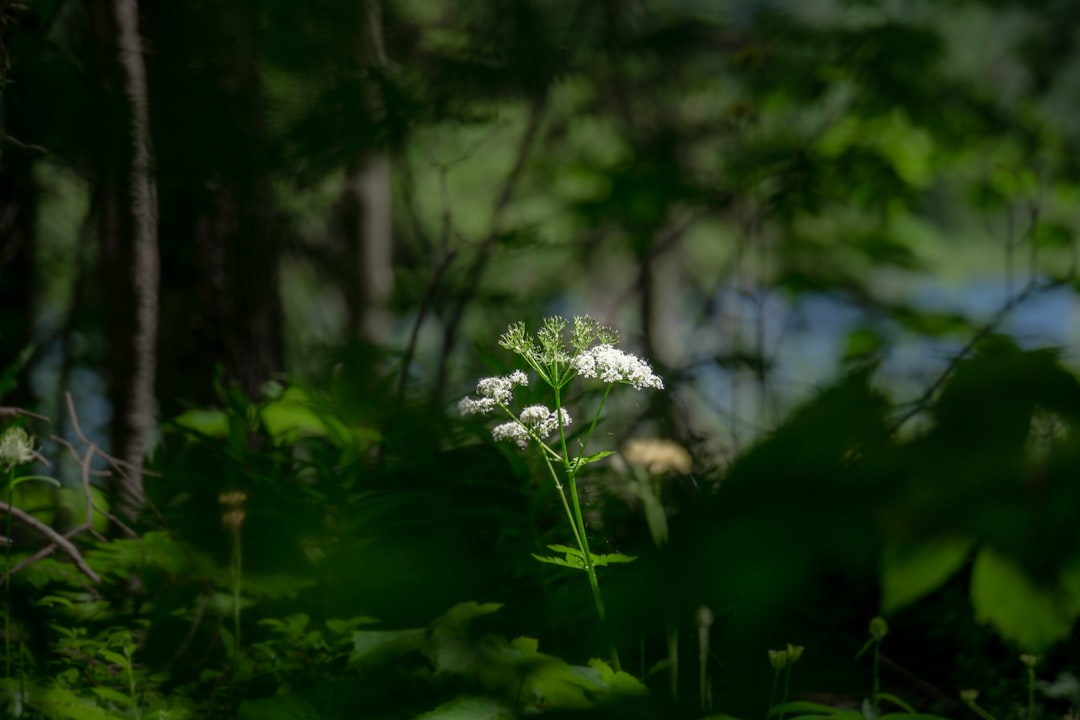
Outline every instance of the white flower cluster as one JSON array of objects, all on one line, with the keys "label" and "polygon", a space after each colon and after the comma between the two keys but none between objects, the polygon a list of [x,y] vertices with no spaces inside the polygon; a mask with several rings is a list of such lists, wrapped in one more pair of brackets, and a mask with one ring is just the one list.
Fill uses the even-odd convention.
[{"label": "white flower cluster", "polygon": [[571,365],[583,378],[598,378],[604,382],[629,384],[639,390],[646,388],[663,389],[663,381],[654,372],[647,362],[633,355],[617,349],[609,344],[601,344],[586,350],[577,355],[570,361]]},{"label": "white flower cluster", "polygon": [[0,438],[0,466],[4,466],[9,469],[21,464],[34,460],[36,456],[31,436],[22,427],[10,427]]},{"label": "white flower cluster", "polygon": [[506,376],[483,378],[477,383],[477,398],[465,397],[459,403],[458,408],[461,415],[485,414],[490,412],[498,407],[507,405],[511,398],[513,387],[520,385],[524,386],[528,385],[528,377],[521,370],[516,370]]},{"label": "white flower cluster", "polygon": [[523,409],[519,416],[519,421],[514,421],[503,423],[492,429],[493,438],[497,441],[506,440],[512,440],[522,448],[526,447],[531,437],[530,431],[536,435],[542,437],[549,435],[559,427],[560,420],[564,427],[572,424],[572,418],[564,408],[560,408],[558,414],[543,405],[532,405]]}]

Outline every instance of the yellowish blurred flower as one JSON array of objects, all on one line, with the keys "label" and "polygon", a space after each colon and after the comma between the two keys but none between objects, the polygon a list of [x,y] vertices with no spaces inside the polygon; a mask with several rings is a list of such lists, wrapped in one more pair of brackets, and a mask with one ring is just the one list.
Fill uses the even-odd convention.
[{"label": "yellowish blurred flower", "polygon": [[623,455],[629,464],[645,468],[652,474],[661,474],[672,471],[686,475],[691,472],[693,461],[688,451],[676,442],[666,439],[649,438],[632,440],[623,451]]}]

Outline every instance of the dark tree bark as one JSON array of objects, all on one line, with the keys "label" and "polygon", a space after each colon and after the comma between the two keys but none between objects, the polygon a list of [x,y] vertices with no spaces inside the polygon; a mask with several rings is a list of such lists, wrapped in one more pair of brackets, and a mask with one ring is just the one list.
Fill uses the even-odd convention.
[{"label": "dark tree bark", "polygon": [[115,475],[119,513],[134,521],[145,504],[142,469],[154,423],[156,355],[158,314],[159,264],[157,230],[157,202],[150,133],[146,75],[136,0],[115,0],[113,6],[117,28],[117,53],[128,107],[131,155],[127,174],[129,204],[125,209],[131,220],[131,292],[134,302],[133,310],[131,375],[127,380],[128,407],[123,419],[126,429],[119,456],[128,463],[128,474]]},{"label": "dark tree bark", "polygon": [[[33,177],[33,160],[27,152],[19,149],[10,149],[0,159],[0,372],[7,370],[10,364],[16,361],[18,354],[32,342],[35,311],[35,277],[34,241],[36,236],[36,218],[40,191]],[[24,407],[31,406],[33,399],[26,374],[22,372],[18,377],[19,386],[3,397],[3,405]]]},{"label": "dark tree bark", "polygon": [[156,217],[146,104],[146,85],[138,29],[138,17],[121,19],[119,10],[134,12],[135,8],[121,9],[114,3],[92,3],[90,7],[92,28],[94,75],[98,81],[93,164],[95,179],[93,203],[100,252],[98,274],[102,289],[102,327],[106,340],[106,377],[112,413],[110,431],[113,454],[130,463],[132,471],[125,475],[113,474],[108,486],[120,515],[128,521],[136,520],[146,501],[141,468],[154,422],[154,389],[157,265]]},{"label": "dark tree bark", "polygon": [[[4,93],[11,70],[9,39],[21,13],[26,9],[26,3],[8,0],[0,3],[0,371],[4,371],[32,341],[34,310],[34,239],[36,235],[36,217],[39,191],[33,177],[33,163],[30,149],[23,146],[7,135],[8,117]],[[5,404],[25,407],[33,402],[25,368],[18,377],[18,386],[4,397]]]},{"label": "dark tree bark", "polygon": [[165,415],[180,410],[180,402],[206,404],[215,402],[213,382],[217,365],[252,398],[258,397],[260,386],[282,369],[282,321],[278,276],[279,244],[270,182],[272,154],[267,146],[256,42],[257,4],[250,0],[222,3],[188,0],[147,6],[155,52],[151,64],[151,85],[168,89],[152,106],[160,176],[170,182],[160,185],[162,268],[162,317],[159,392]]}]

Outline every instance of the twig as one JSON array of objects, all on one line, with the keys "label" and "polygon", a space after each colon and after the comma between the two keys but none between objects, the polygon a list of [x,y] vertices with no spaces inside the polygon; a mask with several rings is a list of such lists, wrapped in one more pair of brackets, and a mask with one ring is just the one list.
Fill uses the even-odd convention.
[{"label": "twig", "polygon": [[[551,76],[536,95],[531,106],[526,127],[521,137],[513,165],[504,178],[499,196],[494,206],[487,234],[477,247],[474,260],[464,274],[467,282],[450,311],[444,327],[441,351],[433,396],[437,399],[441,396],[445,384],[449,359],[466,306],[473,300],[478,291],[483,273],[490,260],[490,252],[499,239],[503,216],[516,192],[550,99],[551,88],[556,76],[556,67]],[[572,16],[564,46],[562,62],[567,63],[584,24],[584,16],[593,3],[583,0],[577,6]]]},{"label": "twig", "polygon": [[[21,509],[0,501],[0,511],[9,513],[26,525],[30,526],[48,539],[55,545],[64,550],[83,574],[96,583],[100,583],[101,579],[94,570],[87,565],[80,552],[68,539],[46,524]],[[0,577],[0,581],[4,580],[9,574],[14,574],[15,568]]]},{"label": "twig", "polygon": [[44,147],[39,145],[27,143],[18,140],[9,134],[4,133],[4,141],[20,149],[31,151],[47,156],[51,153]]},{"label": "twig", "polygon": [[952,356],[944,369],[926,389],[922,395],[912,403],[912,408],[899,417],[890,428],[890,433],[895,433],[909,420],[924,410],[939,389],[952,374],[962,360],[967,358],[979,342],[995,331],[1009,313],[1026,300],[1038,293],[1064,285],[1064,280],[1055,280],[1044,284],[1030,283],[1018,294],[1011,298],[982,326],[974,334],[959,352]]}]

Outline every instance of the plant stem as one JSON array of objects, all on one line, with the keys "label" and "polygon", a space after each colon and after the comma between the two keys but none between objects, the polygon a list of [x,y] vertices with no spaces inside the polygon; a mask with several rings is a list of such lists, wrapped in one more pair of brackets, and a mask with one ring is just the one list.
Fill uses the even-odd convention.
[{"label": "plant stem", "polygon": [[[555,411],[559,419],[559,430],[561,446],[565,463],[573,510],[572,524],[575,528],[575,535],[585,561],[585,569],[588,576],[594,602],[600,620],[606,631],[606,613],[586,533],[576,482],[576,470],[570,460],[567,445],[565,431],[561,415],[561,393],[558,385],[554,385],[555,403]],[[609,385],[582,444],[580,457],[584,455],[585,448],[599,418],[600,411],[612,386]],[[612,666],[616,672],[621,672],[621,665],[617,649],[610,639]]]},{"label": "plant stem", "polygon": [[[5,537],[7,541],[5,548],[5,613],[4,617],[5,623],[5,678],[10,680],[11,676],[11,579],[10,575],[12,543],[12,511],[7,513]],[[7,500],[9,508],[13,507],[14,467],[9,471],[8,482],[8,496]]]},{"label": "plant stem", "polygon": [[769,720],[771,712],[776,700],[776,694],[780,672],[778,668],[774,667],[773,680],[771,685],[769,701],[766,712],[765,720]]},{"label": "plant stem", "polygon": [[1034,701],[1035,679],[1035,672],[1033,666],[1028,666],[1028,707],[1027,720],[1034,720]]},{"label": "plant stem", "polygon": [[[557,472],[549,459],[545,454],[544,458],[551,473],[572,529],[576,543],[581,550],[584,546],[583,540],[579,533],[573,512],[570,507],[565,491],[564,485],[560,482]],[[583,555],[586,552],[582,550]]]},{"label": "plant stem", "polygon": [[879,698],[880,690],[880,677],[879,673],[880,661],[880,639],[874,642],[873,655],[873,672],[871,701],[876,718],[880,716]]},{"label": "plant stem", "polygon": [[669,623],[667,631],[667,646],[669,667],[670,687],[673,700],[677,700],[678,676],[679,669],[678,646],[678,636],[677,629],[674,623]]},{"label": "plant stem", "polygon": [[232,556],[232,578],[234,635],[233,654],[234,675],[238,667],[238,661],[240,649],[240,613],[242,562],[241,532],[239,526],[234,529]]},{"label": "plant stem", "polygon": [[781,697],[782,708],[780,714],[779,720],[784,720],[785,712],[786,708],[782,707],[787,703],[789,692],[791,672],[793,663],[792,662],[788,662],[785,668],[785,673],[782,699]]}]

